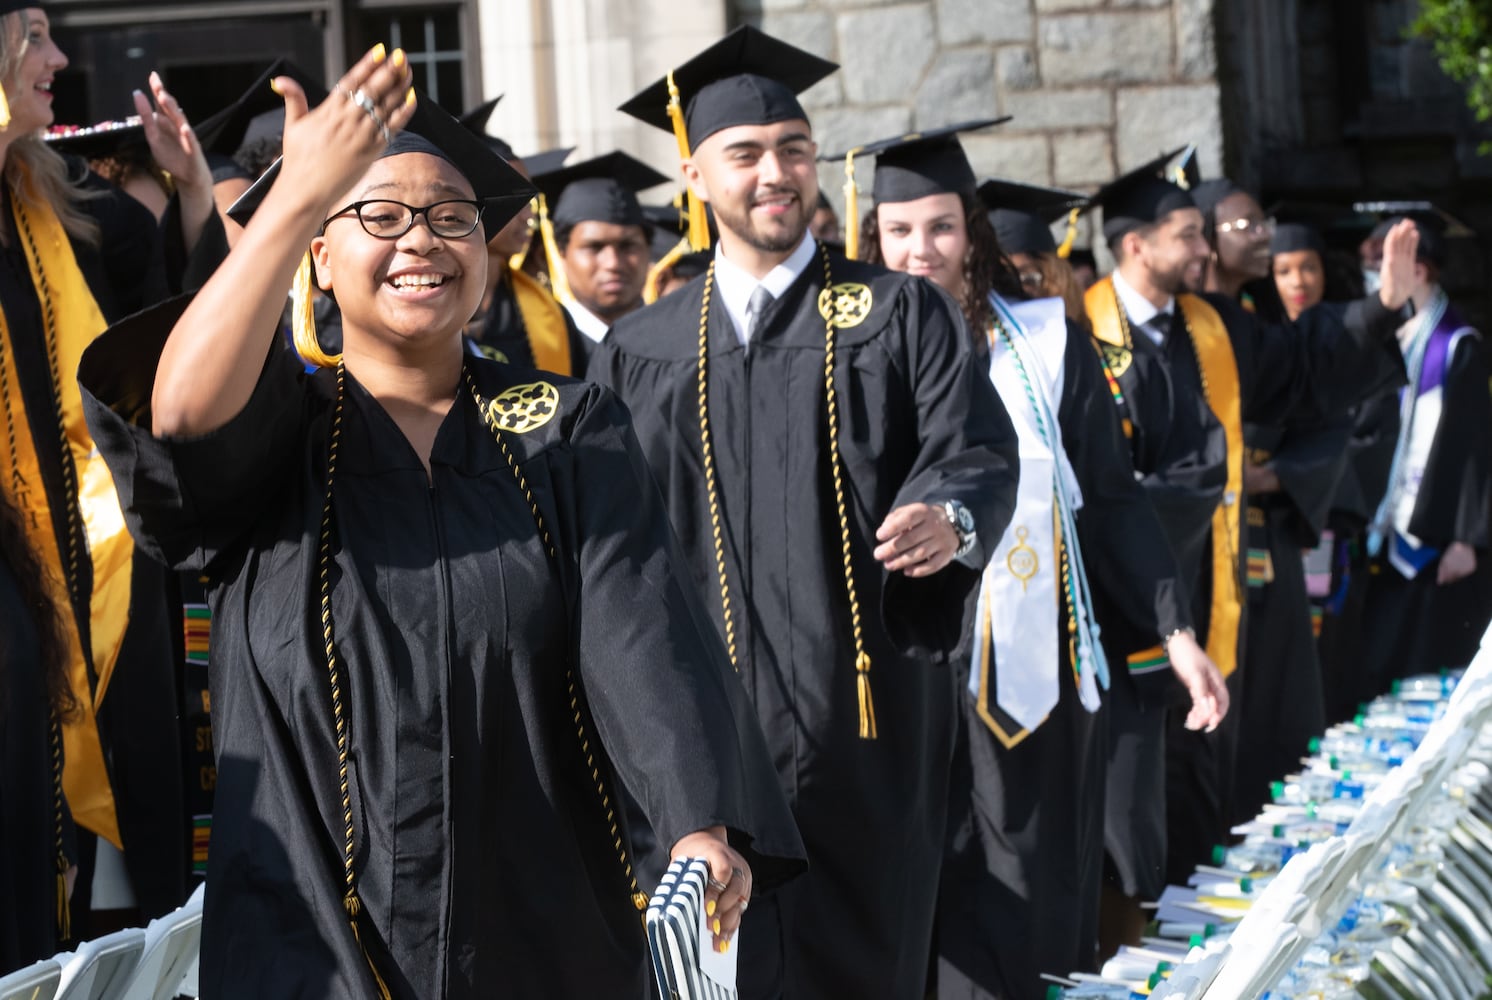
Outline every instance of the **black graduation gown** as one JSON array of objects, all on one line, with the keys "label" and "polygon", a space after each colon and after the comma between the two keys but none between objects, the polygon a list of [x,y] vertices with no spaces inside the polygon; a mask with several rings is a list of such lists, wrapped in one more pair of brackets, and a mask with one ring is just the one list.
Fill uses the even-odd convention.
[{"label": "black graduation gown", "polygon": [[1350,660],[1362,624],[1364,588],[1352,583],[1370,571],[1366,550],[1367,529],[1385,492],[1400,424],[1398,391],[1385,390],[1359,404],[1353,411],[1347,463],[1327,520],[1333,535],[1330,596],[1320,602],[1322,616],[1318,653],[1322,668],[1326,722],[1332,724],[1349,719],[1358,711],[1358,664]]},{"label": "black graduation gown", "polygon": [[[137,551],[133,560],[128,625],[110,684],[96,720],[113,790],[127,867],[142,917],[153,918],[171,910],[186,900],[189,833],[182,793],[176,671],[180,616],[174,582],[165,568]],[[98,247],[70,239],[77,262],[105,319],[110,323],[184,288],[197,287],[228,252],[220,221],[214,213],[190,256],[182,246],[179,203],[174,197],[160,223],[139,203],[90,172],[84,186],[97,194],[80,205],[99,225],[101,237]],[[0,297],[15,350],[15,368],[35,442],[41,477],[51,511],[77,510],[77,497],[65,495],[61,448],[57,444],[58,402],[53,389],[40,304],[19,240],[0,253]],[[79,561],[78,606],[73,609],[85,650],[89,648],[88,603],[92,590],[91,563]],[[91,852],[87,852],[75,892],[73,905],[80,916],[91,908]],[[53,518],[61,552],[67,551],[65,518]],[[69,168],[80,174],[87,170],[84,161],[69,157]],[[15,232],[6,198],[7,228]]]},{"label": "black graduation gown", "polygon": [[[473,337],[474,344],[486,355],[519,367],[531,368],[535,366],[532,348],[511,281],[505,274],[495,286],[489,309],[478,336]],[[583,377],[588,359],[594,348],[593,343],[579,331],[568,311],[556,304],[565,323],[574,377]]]},{"label": "black graduation gown", "polygon": [[[1105,787],[1108,755],[1107,692],[1099,711],[1091,714],[1080,703],[1065,643],[1061,644],[1059,704],[1044,723],[1014,747],[1005,748],[983,722],[968,688],[968,655],[958,658],[954,672],[956,693],[961,708],[949,805],[949,846],[940,884],[937,937],[937,977],[939,998],[1044,998],[1047,987],[1040,974],[1091,970],[1095,963],[1104,849]],[[1069,326],[1058,418],[1066,451],[1084,497],[1078,520],[1079,540],[1104,631],[1116,620],[1154,645],[1159,637],[1190,622],[1188,600],[1162,527],[1133,470],[1096,353],[1086,331]],[[1123,658],[1110,661],[1111,686],[1129,683]]]},{"label": "black graduation gown", "polygon": [[[332,617],[346,709],[363,941],[395,997],[644,996],[649,976],[644,937],[574,717],[566,674],[576,676],[590,748],[608,785],[614,771],[636,792],[663,843],[720,823],[751,862],[758,890],[768,891],[800,868],[801,849],[750,710],[684,574],[663,510],[621,406],[604,390],[558,378],[554,419],[503,439],[531,494],[527,495],[464,387],[441,425],[431,453],[431,478],[386,411],[348,374],[333,498]],[[215,627],[211,670],[218,777],[203,938],[201,990],[212,997],[369,997],[374,987],[343,910],[343,822],[319,598],[319,540],[335,382],[331,371],[308,376],[277,339],[250,403],[223,428],[199,438],[159,441],[144,428],[155,359],[182,304],[170,304],[132,329],[117,327],[91,348],[80,371],[95,436],[117,479],[132,532],[164,561],[208,574]],[[465,365],[486,400],[544,375],[470,357]],[[547,556],[531,501],[559,554]]]},{"label": "black graduation gown", "polygon": [[[708,318],[710,427],[718,476],[725,555],[741,677],[757,711],[808,851],[811,871],[771,903],[751,906],[743,928],[742,996],[920,998],[925,985],[945,824],[948,772],[953,739],[950,657],[968,632],[982,557],[954,564],[924,581],[883,572],[874,559],[875,531],[889,512],[908,503],[959,500],[972,512],[980,539],[998,539],[1012,515],[1017,458],[1015,433],[951,301],[927,282],[830,254],[832,282],[864,284],[873,302],[864,321],[837,331],[835,372],[851,549],[880,738],[860,740],[852,631],[828,449],[824,375],[825,322],[816,306],[825,281],[819,257],[763,313],[749,352],[741,347],[716,290]],[[588,376],[614,388],[627,403],[689,561],[718,626],[722,605],[701,456],[697,365],[704,276],[617,323],[592,358]]]},{"label": "black graduation gown", "polygon": [[1281,489],[1275,493],[1251,496],[1246,533],[1249,560],[1267,559],[1268,570],[1249,573],[1243,651],[1240,748],[1234,770],[1233,822],[1240,823],[1254,818],[1269,799],[1269,783],[1297,769],[1312,737],[1320,735],[1326,727],[1323,690],[1306,586],[1303,553],[1319,542],[1340,475],[1346,465],[1350,423],[1345,416],[1322,423],[1286,427],[1247,424],[1244,441],[1255,464],[1269,464],[1279,477]]},{"label": "black graduation gown", "polygon": [[1477,570],[1469,577],[1444,587],[1437,584],[1438,557],[1411,579],[1407,581],[1380,555],[1353,584],[1362,590],[1362,626],[1348,656],[1356,668],[1352,702],[1365,701],[1387,690],[1394,679],[1469,664],[1492,614],[1492,439],[1492,403],[1486,347],[1479,335],[1462,338],[1448,363],[1443,386],[1443,408],[1410,523],[1410,532],[1430,546],[1443,550],[1453,541],[1462,541],[1476,550]]},{"label": "black graduation gown", "polygon": [[[1209,293],[1201,297],[1217,311],[1229,336],[1238,373],[1242,416],[1244,423],[1319,418],[1345,411],[1353,402],[1404,379],[1403,360],[1393,336],[1399,318],[1373,297],[1341,306],[1319,306],[1303,313],[1294,324],[1266,323],[1225,296]],[[1209,859],[1212,846],[1226,838],[1229,826],[1232,777],[1241,712],[1232,711],[1213,733],[1193,733],[1184,728],[1185,711],[1172,711],[1167,722],[1166,767],[1167,882],[1183,882],[1196,865]],[[1192,344],[1176,320],[1173,333],[1159,348],[1174,398],[1187,413],[1206,403],[1202,376]],[[1205,636],[1210,614],[1212,565],[1209,520],[1201,546],[1197,578],[1187,577],[1199,639]],[[1230,700],[1237,705],[1241,694],[1241,670],[1230,678]],[[1137,332],[1134,355],[1139,358],[1148,338]],[[1246,502],[1239,501],[1240,532],[1246,520]],[[1133,401],[1140,422],[1146,409],[1145,403]],[[1183,555],[1183,571],[1192,570],[1190,559]]]},{"label": "black graduation gown", "polygon": [[[0,907],[0,976],[55,954],[58,950],[56,902],[57,848],[50,715],[34,609],[27,606],[19,581],[4,553],[0,553],[0,676],[0,846],[0,897],[6,904]],[[64,852],[75,857],[71,820],[64,803]]]}]

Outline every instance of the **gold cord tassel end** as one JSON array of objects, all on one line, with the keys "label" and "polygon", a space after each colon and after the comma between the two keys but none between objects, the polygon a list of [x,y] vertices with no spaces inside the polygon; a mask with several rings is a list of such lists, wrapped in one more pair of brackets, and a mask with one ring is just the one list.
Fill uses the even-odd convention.
[{"label": "gold cord tassel end", "polygon": [[70,913],[70,905],[66,881],[66,861],[59,858],[56,880],[57,894],[57,916],[58,938],[59,942],[65,942],[70,940],[72,936]]},{"label": "gold cord tassel end", "polygon": [[349,889],[344,898],[344,905],[354,937],[374,978],[380,1000],[391,1000],[390,990],[378,970],[361,939],[358,923],[358,917],[361,911],[361,905],[355,889]]},{"label": "gold cord tassel end", "polygon": [[8,128],[11,121],[11,113],[7,96],[2,85],[0,87],[0,129]]},{"label": "gold cord tassel end", "polygon": [[1057,256],[1062,259],[1068,259],[1072,250],[1075,240],[1078,234],[1078,222],[1081,212],[1081,208],[1073,208],[1068,216],[1064,238],[1056,252]]},{"label": "gold cord tassel end", "polygon": [[549,274],[551,291],[555,299],[562,305],[567,305],[574,300],[568,282],[555,235],[554,226],[549,214],[545,197],[541,194],[537,196],[539,226]]},{"label": "gold cord tassel end", "polygon": [[862,652],[858,655],[856,666],[860,716],[860,738],[866,740],[876,740],[878,737],[875,713],[869,677],[871,663],[869,654]]},{"label": "gold cord tassel end", "polygon": [[328,355],[322,348],[317,338],[314,314],[314,299],[311,256],[308,250],[297,267],[292,286],[292,339],[297,352],[306,363],[325,368],[337,367],[341,357]]}]

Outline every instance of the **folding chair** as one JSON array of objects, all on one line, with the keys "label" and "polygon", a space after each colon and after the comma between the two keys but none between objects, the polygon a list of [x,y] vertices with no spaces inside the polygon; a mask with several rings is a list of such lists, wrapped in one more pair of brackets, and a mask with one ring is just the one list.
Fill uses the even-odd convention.
[{"label": "folding chair", "polygon": [[52,1000],[56,993],[62,970],[61,965],[54,959],[48,959],[0,977],[0,1000]]},{"label": "folding chair", "polygon": [[114,994],[121,1000],[171,1000],[176,996],[188,969],[196,961],[200,946],[204,884],[198,887],[186,904],[171,913],[150,922],[145,932],[144,948],[138,964],[121,990]]},{"label": "folding chair", "polygon": [[135,928],[119,931],[80,945],[64,964],[56,1000],[111,1000],[127,980],[138,962],[144,946],[145,931]]}]

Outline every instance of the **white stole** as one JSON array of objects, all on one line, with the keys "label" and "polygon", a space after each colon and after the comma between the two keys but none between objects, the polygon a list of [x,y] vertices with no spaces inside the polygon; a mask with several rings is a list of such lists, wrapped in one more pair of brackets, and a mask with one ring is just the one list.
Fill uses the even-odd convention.
[{"label": "white stole", "polygon": [[1107,671],[1099,648],[1075,528],[1075,513],[1082,505],[1081,491],[1063,448],[1057,414],[1062,391],[1067,333],[1063,302],[1055,298],[1012,304],[992,295],[992,304],[1011,342],[995,336],[991,345],[990,377],[1009,413],[1018,435],[1020,468],[1014,516],[992,553],[981,583],[969,691],[978,699],[986,649],[994,662],[997,705],[1025,730],[1035,730],[1059,701],[1061,679],[1060,657],[1065,609],[1058,530],[1066,537],[1069,559],[1068,585],[1074,590],[1078,632],[1079,695],[1087,711],[1096,711],[1099,705],[1098,682],[1107,686]]}]

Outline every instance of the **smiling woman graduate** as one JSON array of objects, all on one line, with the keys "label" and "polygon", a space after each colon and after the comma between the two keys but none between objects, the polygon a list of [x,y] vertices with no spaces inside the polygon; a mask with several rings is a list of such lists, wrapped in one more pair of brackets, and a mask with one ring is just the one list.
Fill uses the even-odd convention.
[{"label": "smiling woman graduate", "polygon": [[[450,117],[414,96],[405,55],[376,47],[311,112],[295,82],[277,78],[288,108],[281,167],[244,198],[262,200],[230,258],[196,298],[138,317],[105,335],[81,366],[92,422],[140,544],[177,567],[200,567],[210,578],[215,627],[212,673],[219,775],[202,959],[202,992],[217,997],[437,997],[642,995],[648,957],[626,837],[611,798],[619,780],[634,792],[660,843],[710,862],[719,947],[726,947],[748,897],[799,870],[802,851],[751,712],[693,593],[623,408],[605,390],[463,354],[461,332],[485,287],[486,241],[533,193],[525,181]],[[280,307],[308,245],[319,285],[336,294],[344,319],[344,356],[308,376],[275,333]]]}]

